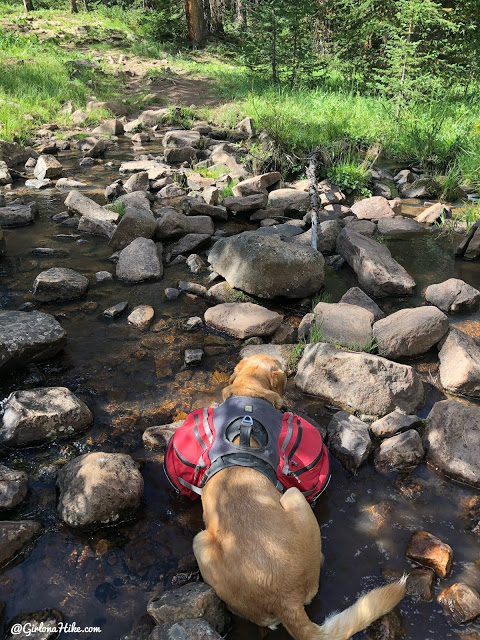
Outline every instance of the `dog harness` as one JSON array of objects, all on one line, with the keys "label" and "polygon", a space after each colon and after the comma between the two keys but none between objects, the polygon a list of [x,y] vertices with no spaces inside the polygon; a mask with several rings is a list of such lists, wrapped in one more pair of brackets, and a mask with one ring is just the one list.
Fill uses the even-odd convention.
[{"label": "dog harness", "polygon": [[[312,504],[326,487],[330,478],[328,453],[318,428],[299,415],[288,412],[282,413],[266,400],[257,398],[232,396],[217,408],[202,408],[191,412],[169,441],[164,460],[164,466],[167,477],[178,492],[193,499],[197,498],[208,480],[223,469],[235,466],[243,466],[256,469],[267,477],[281,493],[295,485]],[[250,447],[251,437],[258,443],[258,447]],[[238,436],[238,443],[233,442]]]}]

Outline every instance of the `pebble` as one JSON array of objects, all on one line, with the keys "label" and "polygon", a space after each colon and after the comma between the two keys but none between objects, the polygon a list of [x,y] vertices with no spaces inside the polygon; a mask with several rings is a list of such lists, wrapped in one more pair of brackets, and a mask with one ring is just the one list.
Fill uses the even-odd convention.
[{"label": "pebble", "polygon": [[95,278],[97,282],[102,282],[106,281],[113,280],[113,276],[110,272],[106,271],[100,271],[95,273]]},{"label": "pebble", "polygon": [[201,318],[196,316],[191,317],[186,320],[185,324],[185,328],[188,330],[195,330],[203,327],[203,322]]},{"label": "pebble", "polygon": [[180,290],[176,288],[166,288],[164,292],[165,296],[167,300],[175,300],[179,297],[180,293]]},{"label": "pebble", "polygon": [[128,303],[127,301],[123,301],[119,303],[118,304],[106,309],[103,313],[103,315],[111,318],[115,318],[122,314],[127,308],[128,307]]},{"label": "pebble", "polygon": [[199,363],[202,361],[205,352],[201,349],[186,349],[184,356],[184,362],[186,366]]}]

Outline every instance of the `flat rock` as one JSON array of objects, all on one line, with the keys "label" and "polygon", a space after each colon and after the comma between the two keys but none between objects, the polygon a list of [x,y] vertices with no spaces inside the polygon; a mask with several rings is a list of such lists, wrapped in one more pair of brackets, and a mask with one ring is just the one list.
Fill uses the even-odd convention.
[{"label": "flat rock", "polygon": [[461,279],[451,278],[441,283],[428,286],[424,295],[426,301],[447,313],[465,313],[473,311],[480,305],[480,291],[469,285]]},{"label": "flat rock", "polygon": [[444,400],[434,405],[427,419],[426,446],[428,460],[434,468],[449,477],[456,480],[480,488],[480,466],[477,462],[480,458],[480,407],[467,405],[454,400]]},{"label": "flat rock", "polygon": [[313,311],[318,331],[321,332],[321,341],[326,342],[330,342],[344,346],[354,350],[362,350],[364,346],[370,342],[372,338],[372,325],[374,321],[374,317],[371,312],[361,307],[342,303],[326,303],[320,302],[315,307]]},{"label": "flat rock", "polygon": [[127,319],[128,323],[132,325],[141,330],[145,330],[150,325],[153,320],[154,316],[154,310],[151,306],[147,305],[141,305],[134,308],[130,314]]},{"label": "flat rock", "polygon": [[78,223],[78,230],[87,233],[103,237],[110,239],[115,232],[116,226],[104,219],[100,219],[96,216],[92,217],[89,215],[83,215]]},{"label": "flat rock", "polygon": [[116,267],[116,276],[121,280],[134,283],[145,281],[160,280],[163,275],[163,265],[161,259],[161,252],[153,240],[141,237],[134,240],[126,247],[121,252]]},{"label": "flat rock", "polygon": [[207,309],[204,315],[205,323],[214,329],[228,333],[238,338],[248,338],[254,336],[265,336],[272,335],[278,328],[282,321],[282,317],[277,313],[269,310],[259,305],[247,302],[248,303],[223,303]]},{"label": "flat rock", "polygon": [[346,411],[340,411],[334,415],[327,428],[329,449],[334,455],[348,471],[355,473],[358,469],[367,459],[372,447],[372,443],[370,438],[368,425]]},{"label": "flat rock", "polygon": [[480,596],[478,592],[470,586],[464,583],[456,583],[444,589],[443,589],[437,598],[448,618],[455,624],[461,624],[469,622],[480,616]]},{"label": "flat rock", "polygon": [[60,491],[58,506],[58,516],[70,526],[76,528],[113,524],[133,514],[139,507],[143,494],[144,484],[142,476],[132,458],[126,454],[95,452],[79,456],[67,463],[58,473],[57,485]]},{"label": "flat rock", "polygon": [[123,301],[115,305],[104,310],[103,315],[107,317],[114,318],[118,317],[120,315],[126,310],[128,306],[128,302],[127,301]]},{"label": "flat rock", "polygon": [[187,234],[176,243],[170,249],[171,256],[174,257],[181,254],[189,254],[192,252],[209,245],[211,240],[211,235],[209,234],[189,233],[191,234]]},{"label": "flat rock", "polygon": [[200,141],[201,137],[200,133],[197,131],[177,130],[167,131],[162,142],[164,147],[182,148],[187,147],[197,147]]},{"label": "flat rock", "polygon": [[343,295],[339,302],[360,307],[372,313],[375,321],[382,319],[385,315],[384,313],[373,300],[358,287],[352,287]]},{"label": "flat rock", "polygon": [[383,218],[378,221],[377,232],[381,235],[390,236],[416,234],[414,233],[424,232],[424,228],[418,221],[405,217],[397,216],[393,218]]},{"label": "flat rock", "polygon": [[84,188],[88,187],[88,184],[83,182],[68,178],[61,178],[55,184],[56,188],[61,189],[77,189]]},{"label": "flat rock", "polygon": [[410,559],[419,564],[433,569],[438,577],[445,578],[450,575],[453,559],[453,550],[449,545],[443,542],[435,536],[425,531],[416,531],[411,538],[406,551],[406,556]]},{"label": "flat rock", "polygon": [[52,315],[34,311],[30,312],[12,311],[0,311],[0,372],[55,356],[66,345],[66,332]]},{"label": "flat rock", "polygon": [[281,174],[275,171],[245,179],[233,187],[233,195],[237,197],[242,197],[262,193],[266,195],[268,188],[281,181]]},{"label": "flat rock", "polygon": [[262,194],[256,194],[243,197],[228,197],[223,200],[223,204],[228,210],[236,213],[257,211],[256,210],[264,208],[267,204],[267,195],[260,193]]},{"label": "flat rock", "polygon": [[62,301],[72,300],[82,296],[87,290],[89,283],[88,278],[77,272],[68,268],[60,268],[56,267],[42,272],[36,278],[33,285],[33,296],[36,300],[41,302]]},{"label": "flat rock", "polygon": [[383,416],[397,408],[410,414],[423,402],[424,394],[422,381],[413,368],[406,365],[399,364],[371,354],[339,350],[332,345],[319,343],[307,345],[299,364],[295,383],[303,392],[328,399],[329,402],[347,409],[352,409],[368,415]]},{"label": "flat rock", "polygon": [[415,426],[419,426],[422,421],[417,415],[410,415],[397,411],[395,411],[374,422],[370,426],[371,431],[376,437],[383,438],[389,438],[407,430]]},{"label": "flat rock", "polygon": [[456,328],[451,328],[448,334],[439,346],[440,373],[440,381],[443,387],[451,393],[479,398],[480,394],[480,345],[474,338]]},{"label": "flat rock", "polygon": [[378,243],[371,239],[346,228],[339,234],[337,241],[337,251],[357,274],[361,288],[371,295],[378,298],[394,295],[412,295],[416,285],[413,279],[398,262],[393,259],[387,247]]},{"label": "flat rock", "polygon": [[209,216],[202,215],[198,216],[188,216],[177,211],[170,207],[163,207],[157,213],[158,215],[156,237],[160,239],[165,239],[174,238],[191,233],[204,234],[212,235],[214,232],[214,226],[212,220]]},{"label": "flat rock", "polygon": [[25,185],[25,187],[36,189],[38,190],[47,188],[55,186],[54,185],[54,183],[48,178],[40,180],[38,179],[34,179],[26,180]]},{"label": "flat rock", "polygon": [[247,232],[228,238],[223,238],[216,242],[209,254],[208,259],[214,270],[226,279],[230,286],[264,298],[273,298],[277,296],[284,296],[288,298],[303,298],[320,290],[324,280],[324,257],[311,247],[284,242],[280,237],[265,237]]},{"label": "flat rock", "polygon": [[2,464],[0,464],[0,509],[11,509],[21,503],[27,494],[28,486],[28,475],[24,472],[9,468]]},{"label": "flat rock", "polygon": [[395,214],[388,201],[385,197],[379,196],[375,196],[355,202],[351,207],[352,213],[357,216],[358,219],[364,219],[371,220],[385,218],[393,218]]},{"label": "flat rock", "polygon": [[[375,233],[377,229],[377,225],[373,222],[369,220],[364,219],[360,220],[355,218],[347,222],[345,226],[349,231],[354,231],[364,236],[371,237]],[[347,220],[347,218],[344,219]]]},{"label": "flat rock", "polygon": [[65,200],[65,204],[69,210],[81,216],[85,216],[99,221],[113,223],[117,223],[120,217],[120,215],[98,204],[94,201],[87,197],[77,190],[71,190]]},{"label": "flat rock", "polygon": [[138,208],[128,207],[125,213],[122,217],[109,241],[109,245],[115,250],[119,250],[123,249],[135,239],[141,237],[149,239],[155,235],[157,228],[157,222],[152,213],[145,208]]},{"label": "flat rock", "polygon": [[122,163],[119,168],[119,173],[121,174],[139,172],[145,171],[150,172],[150,171],[155,172],[155,178],[149,174],[149,179],[158,179],[158,175],[163,176],[169,169],[169,167],[159,160],[135,160]]},{"label": "flat rock", "polygon": [[46,178],[50,179],[55,178],[59,178],[62,176],[63,168],[61,163],[52,155],[40,155],[37,161],[34,169],[34,173],[35,177],[39,180],[43,180]]},{"label": "flat rock", "polygon": [[35,539],[42,532],[42,524],[33,520],[23,520],[19,521],[6,521],[0,522],[0,566],[2,567],[11,561],[21,552],[23,548]]},{"label": "flat rock", "polygon": [[214,219],[221,220],[223,221],[228,219],[228,212],[226,208],[227,207],[211,205],[198,201],[194,202],[190,201],[187,201],[186,205],[183,209],[184,213],[188,216],[200,215],[203,216],[208,216]]},{"label": "flat rock", "polygon": [[407,471],[412,469],[416,466],[421,463],[424,457],[424,451],[420,435],[413,428],[404,432],[389,438],[383,440],[380,446],[375,453],[375,465],[378,471],[387,473],[393,471]]},{"label": "flat rock", "polygon": [[195,162],[197,157],[195,148],[189,146],[180,148],[176,148],[170,147],[165,149],[164,153],[165,161],[171,164],[179,164],[184,162],[188,162],[190,163]]},{"label": "flat rock", "polygon": [[449,322],[447,316],[435,307],[419,307],[410,309],[403,309],[388,316],[376,322],[373,326],[373,334],[378,344],[379,353],[386,357],[394,359],[416,356],[425,353],[445,336],[449,328]]},{"label": "flat rock", "polygon": [[451,217],[451,208],[443,203],[436,203],[426,208],[420,215],[416,216],[415,220],[419,223],[431,225],[441,218],[443,216],[447,217]]},{"label": "flat rock", "polygon": [[27,446],[71,435],[83,430],[93,422],[93,416],[86,404],[65,387],[51,387],[12,392],[4,405],[4,411],[0,426],[0,442],[5,445],[12,446]]},{"label": "flat rock", "polygon": [[24,205],[22,204],[10,204],[0,208],[0,227],[5,228],[11,228],[25,226],[31,224],[38,215],[38,207],[37,203],[32,202]]}]

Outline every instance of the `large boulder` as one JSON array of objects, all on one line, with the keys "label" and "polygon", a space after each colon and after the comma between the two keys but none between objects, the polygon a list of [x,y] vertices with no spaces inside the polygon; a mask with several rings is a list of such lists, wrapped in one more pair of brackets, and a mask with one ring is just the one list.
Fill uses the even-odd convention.
[{"label": "large boulder", "polygon": [[356,273],[361,287],[370,295],[378,298],[395,295],[412,295],[416,285],[413,279],[400,264],[393,259],[387,247],[378,243],[373,240],[346,228],[339,235],[337,241],[337,251]]},{"label": "large boulder", "polygon": [[315,318],[317,329],[321,334],[321,341],[328,342],[337,343],[354,350],[360,350],[372,340],[372,325],[374,321],[374,317],[371,312],[361,307],[342,303],[332,303],[334,304],[320,302],[315,307],[313,311]]},{"label": "large boulder", "polygon": [[13,368],[55,356],[66,345],[66,332],[53,316],[35,311],[30,312],[12,311],[0,311],[0,373]]},{"label": "large boulder", "polygon": [[38,205],[34,202],[25,204],[13,203],[3,207],[0,207],[0,227],[5,228],[11,228],[29,225],[38,216]]},{"label": "large boulder", "polygon": [[60,493],[57,512],[60,518],[72,527],[77,528],[114,524],[131,515],[138,509],[142,498],[144,486],[143,478],[134,461],[129,455],[114,453],[95,452],[79,456],[66,464],[59,472],[57,482]]},{"label": "large boulder", "polygon": [[42,532],[42,526],[39,522],[32,520],[22,520],[20,521],[6,521],[0,522],[0,567],[2,567],[12,560],[31,542]]},{"label": "large boulder", "polygon": [[208,259],[214,270],[226,279],[230,286],[264,298],[273,298],[277,296],[284,296],[288,298],[303,298],[320,290],[324,280],[324,260],[322,255],[311,247],[284,242],[278,237],[263,237],[257,234],[248,232],[217,241],[209,254]]},{"label": "large boulder", "polygon": [[383,218],[378,221],[377,232],[381,235],[387,236],[408,235],[425,231],[421,224],[410,218],[397,216],[393,218]]},{"label": "large boulder", "polygon": [[395,214],[388,201],[385,197],[379,196],[374,196],[356,202],[351,208],[352,213],[357,216],[358,219],[365,219],[369,220],[387,218],[393,218]]},{"label": "large boulder", "polygon": [[270,192],[268,198],[268,208],[281,208],[287,211],[292,211],[306,213],[310,205],[310,198],[309,193],[293,188],[282,188]]},{"label": "large boulder", "polygon": [[189,147],[197,147],[199,144],[201,136],[198,131],[177,130],[173,130],[166,133],[163,139],[163,146],[166,147],[180,148]]},{"label": "large boulder", "polygon": [[451,393],[480,398],[480,345],[476,340],[467,334],[455,328],[451,328],[447,336],[440,345],[439,355],[440,365],[439,372],[441,385]]},{"label": "large boulder", "polygon": [[34,175],[38,180],[42,180],[46,178],[52,179],[53,178],[58,178],[62,177],[63,168],[60,162],[52,155],[47,154],[45,155],[40,155],[35,166],[34,171]]},{"label": "large boulder", "polygon": [[435,307],[417,307],[419,308],[403,309],[376,322],[373,327],[373,334],[378,344],[379,353],[386,357],[395,359],[415,356],[425,353],[445,336],[449,328],[449,322],[447,316]]},{"label": "large boulder", "polygon": [[122,217],[113,234],[108,244],[115,250],[119,250],[123,249],[135,239],[141,237],[149,239],[153,237],[157,229],[157,222],[152,213],[145,208],[134,208],[130,207]]},{"label": "large boulder", "polygon": [[161,246],[156,245],[154,241],[150,239],[139,237],[134,240],[126,247],[121,252],[116,267],[116,277],[127,282],[137,283],[148,280],[150,281],[160,280],[163,275],[163,266],[161,256]]},{"label": "large boulder", "polygon": [[240,338],[247,338],[255,336],[265,336],[272,335],[278,328],[282,321],[282,317],[277,313],[255,304],[247,302],[245,303],[225,303],[217,305],[206,310],[204,317],[206,325],[218,330],[225,332]]},{"label": "large boulder", "polygon": [[428,425],[426,435],[427,458],[434,468],[455,480],[480,488],[480,419],[480,408],[476,406],[470,406],[454,400],[444,400],[435,404],[430,412],[427,421]]},{"label": "large boulder", "polygon": [[428,286],[424,295],[426,301],[445,312],[456,313],[463,313],[475,310],[480,305],[480,291],[469,285],[461,279],[451,278],[443,282]]},{"label": "large boulder", "polygon": [[223,200],[223,205],[229,210],[237,213],[246,212],[252,212],[265,207],[267,203],[267,196],[262,193],[258,194],[255,194],[242,197],[228,197]]},{"label": "large boulder", "polygon": [[30,158],[30,150],[14,142],[8,142],[0,139],[0,160],[6,163],[9,168],[19,164],[24,164]]},{"label": "large boulder", "polygon": [[376,321],[386,316],[383,312],[373,300],[358,287],[352,287],[343,295],[339,302],[360,307],[369,311],[374,315],[374,320]]},{"label": "large boulder", "polygon": [[367,459],[372,447],[372,443],[370,438],[368,425],[347,411],[340,411],[335,414],[332,419],[327,428],[329,449],[334,455],[349,472],[355,473],[358,469]]},{"label": "large boulder", "polygon": [[120,215],[98,204],[94,201],[87,197],[77,190],[71,190],[65,200],[65,204],[69,210],[81,216],[86,216],[93,219],[113,223],[117,223],[120,217]]},{"label": "large boulder", "polygon": [[425,395],[421,379],[412,367],[387,360],[381,357],[361,352],[353,352],[340,350],[331,345],[319,343],[307,345],[298,366],[298,372],[295,378],[295,383],[303,392],[324,398],[348,410],[355,410],[368,415],[382,416],[396,409],[412,414],[422,402]]},{"label": "large boulder", "polygon": [[267,189],[277,183],[281,181],[281,174],[275,171],[264,174],[255,176],[248,178],[234,186],[232,190],[234,196],[241,197],[262,193],[267,194]]},{"label": "large boulder", "polygon": [[12,469],[0,464],[0,509],[9,509],[13,508],[23,501],[27,493],[28,487],[28,477],[25,472]]},{"label": "large boulder", "polygon": [[13,392],[8,398],[4,406],[3,418],[0,423],[0,444],[11,446],[27,446],[71,435],[85,429],[93,420],[92,414],[84,402],[77,398],[71,391],[63,387],[51,387]]},{"label": "large boulder", "polygon": [[211,218],[205,215],[195,216],[188,216],[170,207],[163,207],[157,213],[158,215],[156,237],[160,239],[166,239],[173,238],[190,233],[208,234],[212,235],[214,232],[214,225]]},{"label": "large boulder", "polygon": [[52,268],[42,272],[36,277],[33,286],[33,297],[40,302],[63,301],[72,300],[82,296],[87,290],[89,283],[88,279],[80,273],[68,268]]}]

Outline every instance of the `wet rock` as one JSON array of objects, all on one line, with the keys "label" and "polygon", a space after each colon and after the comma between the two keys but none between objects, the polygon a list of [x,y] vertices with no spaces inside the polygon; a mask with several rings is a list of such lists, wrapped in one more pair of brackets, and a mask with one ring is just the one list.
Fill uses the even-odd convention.
[{"label": "wet rock", "polygon": [[230,211],[237,213],[254,211],[265,207],[267,203],[267,196],[264,194],[255,194],[243,197],[228,197],[223,200],[223,205]]},{"label": "wet rock", "polygon": [[389,438],[383,440],[380,446],[375,453],[375,465],[378,471],[387,473],[395,470],[402,471],[407,471],[412,469],[423,461],[424,455],[424,451],[420,435],[413,428],[404,432]]},{"label": "wet rock", "polygon": [[120,215],[98,204],[78,191],[72,189],[69,193],[65,201],[65,204],[69,210],[81,216],[104,222],[117,223],[120,217]]},{"label": "wet rock", "polygon": [[459,246],[456,251],[456,255],[463,257],[466,260],[474,260],[480,256],[480,226],[474,225],[470,231],[467,235],[465,239]]},{"label": "wet rock", "polygon": [[180,639],[191,640],[221,640],[222,636],[215,631],[206,620],[200,619],[184,619],[176,622],[162,623],[155,627],[148,640],[176,640]]},{"label": "wet rock", "polygon": [[480,346],[476,340],[467,334],[455,328],[451,328],[448,334],[439,346],[440,367],[439,371],[441,384],[446,390],[456,394],[480,398]]},{"label": "wet rock", "polygon": [[386,316],[383,312],[373,300],[358,287],[352,287],[343,295],[339,302],[360,307],[372,313],[374,317],[374,322]]},{"label": "wet rock", "polygon": [[164,154],[165,159],[167,163],[174,164],[179,164],[185,162],[191,163],[196,161],[196,151],[193,147],[187,146],[189,147],[176,148],[170,147],[165,149]]},{"label": "wet rock", "polygon": [[109,245],[115,250],[122,250],[134,240],[141,237],[148,239],[152,238],[156,232],[157,228],[157,222],[152,213],[148,210],[144,208],[138,208],[128,207],[125,213],[122,217],[113,234],[109,241]]},{"label": "wet rock", "polygon": [[411,413],[422,403],[424,394],[422,381],[413,368],[390,361],[375,355],[340,350],[331,345],[320,343],[307,345],[298,366],[298,372],[295,378],[295,384],[306,393],[328,399],[331,403],[346,409],[352,409],[368,415],[382,416],[396,409]]},{"label": "wet rock", "polygon": [[40,180],[34,179],[36,180],[27,180],[25,183],[25,187],[36,189],[38,190],[47,188],[55,186],[54,185],[54,184],[50,179],[46,179]]},{"label": "wet rock", "polygon": [[89,283],[87,278],[74,270],[67,268],[52,268],[40,273],[35,280],[33,286],[33,296],[36,300],[41,302],[62,301],[72,300],[82,296],[87,290]]},{"label": "wet rock", "polygon": [[88,184],[83,182],[78,181],[73,179],[65,178],[60,178],[56,183],[56,188],[61,189],[75,189],[84,188],[88,186]]},{"label": "wet rock", "polygon": [[103,157],[107,148],[107,145],[104,139],[99,139],[92,137],[86,139],[82,141],[82,149],[86,158],[98,158]]},{"label": "wet rock", "polygon": [[[4,640],[28,640],[33,638],[36,640],[53,640],[59,636],[58,632],[52,629],[59,629],[60,625],[63,621],[63,616],[59,611],[51,609],[44,609],[46,610],[29,613],[22,613],[15,616],[8,624]],[[19,626],[24,629],[18,634],[16,630]],[[43,630],[34,632],[32,628],[38,628]],[[15,629],[15,634],[12,630]]]},{"label": "wet rock", "polygon": [[289,211],[293,211],[302,213],[306,213],[310,206],[310,197],[307,192],[293,188],[282,188],[270,192],[268,196],[268,208],[280,208]]},{"label": "wet rock", "polygon": [[456,583],[444,589],[437,598],[447,616],[453,623],[458,624],[469,622],[480,616],[480,595],[475,589],[464,583]]},{"label": "wet rock", "polygon": [[0,522],[0,567],[2,567],[11,561],[21,552],[23,548],[35,539],[42,532],[42,525],[38,522],[31,520],[22,520],[20,521],[6,521]]},{"label": "wet rock", "polygon": [[106,271],[100,271],[95,273],[95,280],[98,282],[103,282],[113,280],[113,276],[110,272]]},{"label": "wet rock", "polygon": [[283,320],[280,315],[256,304],[246,302],[244,303],[223,303],[207,309],[204,315],[205,323],[216,330],[225,332],[239,338],[248,338],[254,336],[264,336],[271,335],[277,330]]},{"label": "wet rock", "polygon": [[182,420],[168,424],[159,426],[148,427],[143,434],[142,438],[144,446],[151,449],[157,450],[164,453],[170,439],[178,428],[183,424]]},{"label": "wet rock", "polygon": [[406,634],[403,619],[398,609],[393,609],[392,611],[376,620],[368,629],[367,634],[367,640],[406,640]]},{"label": "wet rock", "polygon": [[351,208],[352,213],[357,216],[358,219],[364,219],[371,220],[385,218],[393,218],[395,214],[388,201],[385,197],[379,196],[374,196],[369,198],[358,201],[354,203]]},{"label": "wet rock", "polygon": [[205,270],[206,266],[204,262],[198,254],[191,254],[187,259],[186,263],[189,269],[192,273],[197,274]]},{"label": "wet rock", "polygon": [[33,222],[38,214],[38,207],[37,203],[31,202],[32,203],[22,204],[13,203],[3,207],[0,207],[0,227],[5,228],[9,228],[25,226]]},{"label": "wet rock", "polygon": [[97,217],[91,217],[85,214],[78,223],[78,230],[87,233],[103,237],[110,239],[114,233],[116,228],[114,224],[105,220],[100,219]]},{"label": "wet rock", "polygon": [[387,582],[394,582],[400,579],[405,572],[407,574],[406,593],[415,602],[431,602],[433,599],[435,574],[431,569],[415,568],[410,568],[404,571],[386,569],[382,571],[384,577]]},{"label": "wet rock", "polygon": [[464,313],[473,311],[480,305],[480,291],[469,285],[462,280],[454,278],[452,278],[441,283],[428,286],[424,295],[426,301],[443,311],[448,313]]},{"label": "wet rock", "polygon": [[[193,233],[188,233],[184,237],[171,247],[171,256],[174,257],[181,254],[188,254],[210,244],[211,238],[211,234]],[[199,271],[193,271],[194,273]]]},{"label": "wet rock", "polygon": [[480,466],[477,462],[480,458],[480,409],[476,406],[469,406],[454,400],[444,400],[434,405],[427,419],[426,446],[428,460],[434,468],[451,478],[476,487],[480,487]]},{"label": "wet rock", "polygon": [[58,473],[57,485],[60,491],[58,506],[58,516],[72,527],[77,528],[116,523],[133,514],[139,507],[143,493],[144,484],[142,476],[132,458],[125,454],[95,452],[79,456],[66,464]]},{"label": "wet rock", "polygon": [[38,180],[42,180],[46,178],[52,179],[53,178],[59,178],[62,176],[63,168],[61,164],[54,156],[50,155],[40,155],[37,161],[34,171],[34,175]]},{"label": "wet rock", "polygon": [[184,362],[185,366],[187,366],[200,363],[202,360],[205,352],[201,349],[186,349],[184,355]]},{"label": "wet rock", "polygon": [[373,334],[378,343],[379,354],[394,359],[416,356],[425,353],[445,336],[449,328],[448,317],[435,307],[419,307],[410,309],[403,309],[376,322],[373,326]]},{"label": "wet rock", "polygon": [[130,314],[127,319],[128,323],[132,325],[141,330],[145,330],[150,325],[153,320],[154,316],[154,310],[151,306],[147,305],[141,305],[134,308]]},{"label": "wet rock", "polygon": [[128,306],[128,302],[127,301],[123,301],[115,305],[104,310],[103,315],[107,317],[114,318],[118,317],[120,315],[126,310]]},{"label": "wet rock", "polygon": [[30,151],[26,148],[14,142],[8,142],[0,139],[0,160],[6,163],[9,168],[19,164],[24,164],[30,156]]},{"label": "wet rock", "polygon": [[66,332],[52,315],[33,311],[29,312],[15,311],[0,311],[0,372],[55,356],[66,345]]},{"label": "wet rock", "polygon": [[189,147],[197,147],[200,141],[201,136],[198,131],[174,130],[166,132],[162,142],[164,147],[182,148]]},{"label": "wet rock", "polygon": [[214,232],[214,226],[212,220],[209,216],[187,216],[170,207],[164,207],[158,211],[157,231],[156,234],[159,239],[163,239],[172,238],[191,233],[200,234],[207,234],[212,235]]},{"label": "wet rock", "polygon": [[422,213],[418,215],[415,219],[418,223],[429,224],[433,224],[443,216],[447,217],[447,218],[451,217],[451,208],[443,203],[435,203],[425,209]]},{"label": "wet rock", "polygon": [[352,473],[355,473],[358,469],[367,459],[372,447],[368,425],[346,411],[340,411],[334,415],[327,428],[329,449],[345,468]]},{"label": "wet rock", "polygon": [[438,577],[445,578],[450,575],[453,559],[453,550],[449,545],[443,542],[435,536],[425,531],[418,531],[413,534],[406,551],[406,556],[410,559],[419,564],[433,569]]},{"label": "wet rock", "polygon": [[192,316],[187,319],[184,326],[186,330],[191,331],[198,329],[201,329],[203,326],[203,322],[201,318],[197,316]]},{"label": "wet rock", "polygon": [[0,464],[0,509],[11,509],[21,503],[27,494],[28,486],[28,475],[24,472],[9,468],[2,464]]},{"label": "wet rock", "polygon": [[146,614],[141,617],[134,623],[130,632],[123,636],[122,636],[121,640],[150,640],[150,635],[155,628],[155,624],[152,618],[147,614]]},{"label": "wet rock", "polygon": [[310,247],[287,243],[276,237],[263,237],[256,234],[243,233],[229,238],[223,238],[216,242],[209,254],[208,259],[214,270],[226,279],[230,286],[264,298],[273,298],[280,295],[290,298],[301,298],[313,294],[322,288],[324,276],[324,260],[321,254]]},{"label": "wet rock", "polygon": [[193,294],[198,296],[207,297],[207,291],[206,287],[197,283],[184,281],[178,281],[178,288],[183,292]]},{"label": "wet rock", "polygon": [[93,158],[89,157],[84,157],[78,162],[79,167],[84,168],[89,168],[93,166],[94,166],[95,162]]},{"label": "wet rock", "polygon": [[421,224],[410,218],[397,216],[393,218],[383,218],[378,221],[377,232],[381,235],[390,236],[412,234],[424,231],[424,229]]},{"label": "wet rock", "polygon": [[2,229],[0,228],[0,258],[4,256],[6,253],[6,245]]},{"label": "wet rock", "polygon": [[160,280],[163,275],[163,266],[161,260],[161,252],[156,244],[150,239],[139,237],[132,241],[126,248],[121,251],[118,262],[116,266],[116,277],[127,282],[140,282],[148,280]]},{"label": "wet rock", "polygon": [[226,207],[210,205],[199,201],[194,202],[190,201],[186,201],[185,206],[182,205],[182,209],[187,216],[199,215],[204,216],[208,216],[214,219],[221,220],[228,220],[228,213]]},{"label": "wet rock", "polygon": [[83,430],[93,422],[93,416],[85,403],[64,387],[53,387],[12,392],[4,405],[4,411],[0,426],[0,443],[10,446],[26,446],[68,436]]},{"label": "wet rock", "polygon": [[227,616],[225,606],[215,593],[213,588],[204,583],[190,583],[180,588],[168,591],[149,601],[147,611],[155,621],[157,625],[168,622],[175,622],[186,619],[193,620],[200,618],[208,622],[215,631],[222,633],[226,625]]},{"label": "wet rock", "polygon": [[180,293],[180,290],[176,288],[166,288],[164,292],[165,296],[167,300],[175,300],[179,297]]},{"label": "wet rock", "polygon": [[315,307],[313,311],[317,328],[321,335],[321,342],[328,342],[337,343],[355,350],[362,350],[364,346],[371,342],[372,336],[372,325],[374,321],[374,317],[371,312],[361,307],[342,303],[326,303],[320,302]]},{"label": "wet rock", "polygon": [[124,190],[128,193],[139,191],[148,191],[150,187],[150,184],[148,176],[148,172],[144,171],[142,172],[137,172],[133,174],[124,182],[123,186]]},{"label": "wet rock", "polygon": [[120,120],[116,119],[106,119],[98,126],[92,131],[92,136],[103,136],[108,137],[113,136],[122,136],[124,133],[124,128],[123,124]]},{"label": "wet rock", "polygon": [[422,421],[417,415],[408,415],[399,411],[395,411],[374,422],[370,425],[370,429],[375,436],[381,438],[389,438],[413,427],[421,425]]}]

